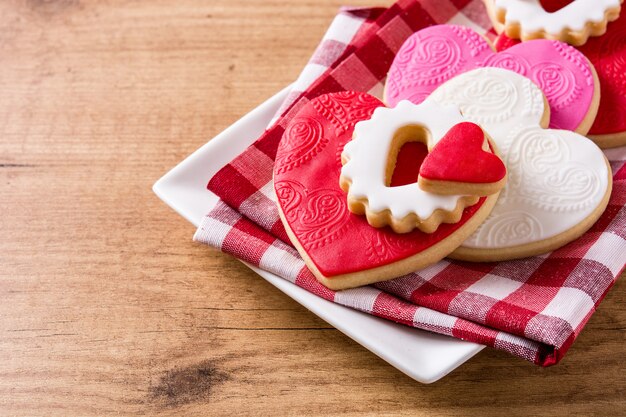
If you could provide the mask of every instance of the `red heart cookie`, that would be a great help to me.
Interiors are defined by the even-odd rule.
[[[486,195],[494,194],[502,189],[506,181],[506,168],[500,158],[492,152],[490,144],[482,129],[476,124],[469,122],[464,122],[456,125],[446,133],[424,160],[420,168],[418,182],[421,189],[428,192],[447,195],[455,194]]]
[[[626,15],[624,11],[617,20],[608,24],[606,33],[602,36],[591,38],[583,45],[576,48],[585,55],[594,66],[600,82],[600,101],[597,115],[588,134],[598,145],[604,148],[626,145]],[[496,41],[496,50],[501,51],[510,48],[520,43],[518,40],[512,40],[502,33]],[[554,0],[561,7],[570,4],[570,0]]]
[[[292,242],[316,277],[329,288],[339,290],[393,278],[416,270],[444,257],[461,244],[486,218],[496,201],[493,197],[481,198],[478,203],[465,209],[458,224],[441,224],[434,233],[425,233],[418,230],[404,234],[397,234],[388,228],[372,228],[364,217],[350,213],[347,206],[347,196],[340,188],[341,155],[345,144],[351,140],[355,123],[370,119],[375,109],[384,105],[381,101],[365,93],[343,92],[323,95],[306,104],[287,127],[278,149],[274,171],[274,185],[281,218]]]

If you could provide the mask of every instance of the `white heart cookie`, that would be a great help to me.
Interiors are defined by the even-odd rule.
[[[480,125],[495,142],[507,167],[509,179],[489,217],[453,254],[453,258],[474,261],[496,261],[535,255],[553,250],[579,237],[594,224],[606,207],[612,186],[611,169],[602,151],[590,139],[570,131],[542,128],[548,124],[548,108],[542,91],[528,79],[516,73],[498,68],[480,68],[455,77],[438,88],[431,97],[442,104],[459,106],[465,118]]]

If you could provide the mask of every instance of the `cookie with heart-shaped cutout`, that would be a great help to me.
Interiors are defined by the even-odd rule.
[[[609,25],[606,32],[603,36],[591,38],[583,46],[575,48],[581,53],[593,64],[600,82],[600,101],[597,115],[588,133],[589,137],[593,139],[601,148],[607,148],[626,145],[626,13],[622,13],[620,17]],[[501,34],[496,41],[495,45],[500,54],[514,50],[520,42],[509,38],[505,34]],[[557,6],[567,5],[568,0],[556,0]]]
[[[492,151],[493,147],[482,129],[476,124],[469,122],[463,122],[452,127],[425,158],[419,170],[418,184],[420,188],[426,192],[445,195],[459,194],[464,195],[483,196],[497,193],[503,188],[506,182],[506,167],[500,158]]]
[[[457,76],[439,87],[429,98],[443,104],[459,106],[464,117],[480,125],[495,143],[507,168],[508,181],[488,219],[450,257],[473,261],[497,261],[541,254],[557,248],[577,238],[590,228],[607,206],[612,186],[611,169],[603,153],[594,142],[579,134],[567,130],[545,129],[547,109],[542,91],[531,80],[514,72],[498,68],[480,68]]]
[[[427,100],[418,105],[405,101],[401,102],[394,108],[378,107],[369,120],[361,121],[355,126],[353,139],[345,145],[342,155],[342,167],[339,186],[347,193],[348,207],[351,212],[365,216],[370,225],[378,228],[388,226],[397,233],[407,233],[417,228],[426,233],[433,233],[441,223],[454,223],[458,222],[465,207],[475,204],[479,200],[476,195],[456,195],[449,193],[442,195],[426,191],[415,182],[399,186],[390,186],[400,149],[407,143],[420,142],[426,145],[428,150],[434,149],[452,128],[465,121],[458,109],[453,106],[443,106]]]
[[[585,44],[589,38],[604,35],[607,29],[607,24],[617,19],[620,13],[622,0],[570,0],[559,8],[549,11],[544,8],[540,0],[484,0],[489,15],[496,28],[499,32],[504,31],[509,37],[522,40],[545,39],[557,40],[578,46]]]
[[[531,79],[543,90],[550,107],[550,127],[571,130],[586,134],[595,119],[600,98],[600,89],[594,68],[584,55],[571,46],[558,41],[540,40],[525,42],[500,53],[495,53],[490,42],[470,28],[452,25],[437,25],[420,30],[408,38],[398,52],[390,68],[384,94],[384,101],[389,107],[404,99],[420,103],[442,84],[456,75],[481,67],[497,67],[514,71]]]
[[[351,141],[356,124],[390,112],[378,99],[365,93],[343,92],[323,95],[308,102],[289,123],[277,151],[274,173],[274,185],[281,219],[292,242],[318,280],[331,289],[338,290],[390,279],[427,266],[441,259],[450,253],[478,228],[496,203],[497,195],[479,198],[477,203],[463,209],[457,222],[440,224],[433,233],[426,233],[417,229],[400,235],[389,228],[375,228],[369,225],[365,217],[349,212],[347,194],[339,186],[345,144]],[[402,127],[421,121],[410,116],[444,119],[446,115],[459,121],[464,121],[457,108],[434,103],[424,106],[422,111],[412,111],[416,106],[407,102],[406,106],[411,111],[395,114],[397,124],[387,125],[384,130],[392,136]],[[436,212],[439,206],[446,210],[454,210],[463,196],[432,196],[436,201],[428,201],[415,182],[402,190],[406,194],[422,195],[431,212]],[[381,138],[382,145],[376,151],[380,156],[369,169],[378,170],[379,186],[383,188],[390,148],[384,148],[394,141]],[[439,140],[456,122],[427,120],[433,140]],[[358,145],[346,153],[349,160],[362,150]]]

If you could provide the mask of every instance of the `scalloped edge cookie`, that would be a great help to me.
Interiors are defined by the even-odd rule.
[[[417,183],[394,187],[389,187],[395,167],[398,154],[403,145],[409,142],[423,142],[431,151],[440,140],[456,125],[466,121],[455,106],[441,106],[431,100],[427,100],[417,105],[404,100],[393,108],[381,107],[375,110],[370,119],[357,123],[351,141],[346,144],[341,155],[342,167],[339,185],[347,194],[348,208],[351,213],[365,216],[370,225],[377,228],[388,226],[396,233],[409,233],[416,228],[425,233],[434,233],[441,223],[457,223],[461,218],[464,209],[477,203],[480,197],[476,195],[441,195],[422,190]]]
[[[495,30],[499,33],[505,32],[508,37],[525,41],[536,39],[558,40],[576,46],[580,46],[586,43],[589,37],[600,36],[606,32],[608,23],[614,21],[619,17],[623,0],[576,0],[556,12],[550,13],[545,11],[538,0],[535,4],[518,0],[499,0],[502,3],[511,3],[513,7],[518,6],[527,9],[521,12],[518,10],[510,11],[511,6],[498,4],[498,0],[483,0]],[[523,13],[529,13],[531,8],[536,7],[537,16],[526,17],[536,22],[543,16],[554,19],[556,14],[569,7],[569,10],[575,10],[575,1],[588,2],[590,7],[598,7],[597,2],[606,2],[601,19],[597,15],[595,19],[585,16],[578,19],[585,21],[580,28],[572,29],[568,20],[552,30],[540,25],[536,28],[528,29],[529,23],[522,22],[518,19],[525,17]]]

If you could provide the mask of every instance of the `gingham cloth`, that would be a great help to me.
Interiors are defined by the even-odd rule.
[[[489,36],[493,34],[481,0],[401,0],[385,10],[344,10],[338,16],[305,72],[314,70],[318,77],[303,75],[298,86],[304,93],[291,96],[282,116],[258,140],[211,179],[208,188],[222,198],[216,207],[205,217],[194,238],[286,279],[325,299],[381,317],[411,326],[494,347],[543,366],[553,365],[560,361],[626,265],[626,147],[606,151],[614,173],[614,188],[608,207],[602,217],[583,237],[554,252],[541,256],[500,263],[468,263],[444,260],[421,271],[375,285],[337,292],[329,290],[317,282],[289,241],[279,218],[273,195],[272,167],[278,143],[286,125],[303,104],[322,93],[345,90],[380,92],[387,71],[396,52],[410,34],[431,24],[450,23],[470,26]]]

